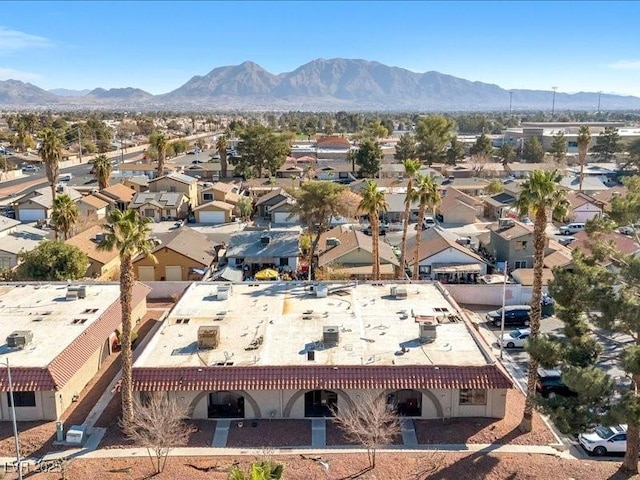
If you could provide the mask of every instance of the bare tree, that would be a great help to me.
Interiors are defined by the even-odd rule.
[[[401,431],[401,426],[396,412],[391,405],[387,404],[383,395],[366,394],[358,400],[357,404],[343,410],[336,410],[334,421],[343,432],[348,440],[356,442],[366,448],[369,462],[370,470],[376,467],[376,452],[379,447],[390,444]]]
[[[142,447],[146,447],[156,475],[164,470],[169,452],[173,448],[185,445],[194,429],[186,424],[185,419],[189,417],[189,408],[176,400],[159,393],[152,393],[143,401],[137,398],[133,401],[133,420],[121,425],[126,437]]]

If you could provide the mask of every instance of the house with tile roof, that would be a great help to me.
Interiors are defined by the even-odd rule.
[[[182,193],[187,197],[190,205],[194,209],[198,204],[198,181],[194,177],[178,173],[173,173],[153,179],[148,182],[149,192],[160,193],[158,192]]]
[[[316,146],[318,149],[329,150],[348,150],[351,148],[351,144],[347,138],[339,136],[324,136],[326,137],[321,137],[316,140]]]
[[[417,259],[415,252],[416,236],[408,239],[406,257],[407,265],[412,271],[417,261],[419,265],[419,275],[421,279],[437,280],[444,283],[473,283],[473,279],[480,275],[487,274],[487,265],[481,257],[467,246],[460,244],[457,236],[438,226],[420,231],[421,239]]]
[[[33,227],[29,225],[19,224],[9,229],[0,232],[0,270],[5,270],[12,269],[18,265],[19,261],[18,257],[20,253],[24,253],[29,252],[36,248],[42,240],[53,238],[53,231]]]
[[[473,327],[466,315],[438,283],[407,284],[326,282],[313,287],[303,282],[261,282],[236,284],[212,283],[194,283],[189,286],[133,365],[134,392],[159,392],[187,403],[193,419],[302,419],[331,417],[334,411],[353,406],[363,394],[382,395],[403,417],[429,419],[460,417],[504,417],[507,391],[513,383]]]
[[[566,196],[566,198],[569,203],[569,208],[568,217],[570,221],[584,223],[588,221],[602,216],[605,204],[601,201],[583,192],[569,192]]]
[[[129,206],[131,209],[138,210],[140,216],[150,218],[155,222],[159,222],[163,220],[180,219],[186,218],[189,212],[190,205],[188,198],[184,193],[178,192],[155,192],[144,192],[140,193],[136,193]]]
[[[188,227],[184,226],[163,234],[156,234],[154,238],[156,245],[152,252],[155,259],[141,255],[134,259],[133,265],[136,278],[141,281],[178,281],[201,280],[217,257],[217,244],[211,241],[203,234]]]
[[[109,202],[96,196],[97,195],[90,194],[82,197],[76,202],[79,208],[80,218],[91,218],[100,220],[105,218],[109,206]]]
[[[328,276],[350,279],[366,280],[372,278],[373,260],[373,252],[372,237],[366,235],[358,230],[344,229],[339,226],[321,234],[317,250],[318,255],[317,265]],[[397,274],[400,264],[390,244],[380,241],[379,246],[380,270],[382,280],[397,278]]]
[[[98,249],[98,244],[102,241],[103,235],[103,225],[99,224],[93,226],[82,232],[66,240],[66,243],[79,248],[88,256],[89,264],[85,277],[95,279],[101,281],[115,281],[119,279],[120,257],[117,248],[111,251]]]
[[[48,221],[51,216],[53,204],[52,189],[48,186],[36,190],[26,195],[15,202],[14,207],[16,214],[16,219],[22,222]],[[66,194],[74,201],[79,200],[83,195],[79,192],[71,187],[63,186],[58,188],[56,195],[62,194]]]
[[[196,207],[193,211],[196,223],[215,225],[227,224],[231,222],[234,213],[235,207],[227,202],[217,200],[213,200]]]
[[[117,345],[117,332],[121,330],[120,284],[77,284],[55,283],[49,284],[0,284],[0,338],[7,339],[0,348],[0,355],[10,361],[16,416],[19,421],[57,420],[73,402],[80,400],[83,389],[92,379]],[[132,323],[140,320],[146,313],[146,298],[150,288],[137,282],[134,287],[132,302]],[[0,396],[0,413],[3,420],[10,420],[8,393]],[[7,369],[0,370],[0,391],[9,392]]]
[[[635,257],[640,257],[640,244],[637,243],[634,236],[630,236],[624,235],[616,231],[612,231],[601,235],[598,239],[611,245],[616,252]],[[591,255],[594,241],[585,231],[580,231],[572,236],[576,239],[567,246],[571,250],[580,250],[586,255]],[[614,271],[616,268],[612,259],[607,256],[601,263]]]
[[[446,193],[442,199],[441,203],[437,207],[437,211],[442,217],[441,223],[466,225],[467,224],[474,223],[478,217],[482,215],[483,211],[482,207],[484,203],[479,199],[471,196],[453,187],[446,188]]]
[[[277,188],[257,198],[254,205],[257,217],[267,218],[272,220],[270,213],[270,208],[280,203],[288,198],[293,198],[282,188]]]
[[[120,210],[124,210],[128,208],[133,198],[137,194],[136,190],[124,185],[120,183],[111,185],[101,190],[96,196],[105,200],[113,202],[116,208]]]
[[[500,219],[497,224],[490,227],[490,244],[485,246],[497,262],[506,262],[508,270],[512,271],[519,268],[533,268],[533,257],[534,253],[533,236],[533,228],[513,219],[507,218],[505,219]]]
[[[226,259],[231,267],[244,267],[251,273],[266,267],[280,268],[285,271],[294,272],[298,271],[298,258],[300,254],[300,230],[269,229],[252,231],[246,230],[234,233],[230,236],[226,252]]]

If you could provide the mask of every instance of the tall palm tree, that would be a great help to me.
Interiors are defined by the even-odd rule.
[[[411,206],[416,199],[416,197],[413,186],[414,177],[419,171],[422,163],[418,160],[411,159],[407,159],[401,162],[405,169],[405,173],[408,177],[407,188],[405,199],[405,208],[403,218],[403,229],[401,249],[400,269],[400,279],[404,279],[405,275],[406,247],[407,241],[408,228]]]
[[[152,145],[158,153],[157,176],[158,178],[163,176],[164,170],[164,166],[166,159],[168,142],[166,137],[162,134],[158,134],[153,137]]]
[[[361,193],[362,199],[359,205],[359,209],[369,214],[372,236],[373,258],[373,262],[372,280],[380,280],[379,234],[379,214],[387,211],[389,206],[384,192],[379,190],[375,181],[367,180],[366,185]]]
[[[418,174],[416,177],[416,194],[419,204],[419,209],[417,231],[415,245],[413,280],[419,280],[419,251],[422,234],[422,225],[427,209],[434,211],[436,206],[440,203],[441,198],[438,186],[433,177],[429,175],[424,175]]]
[[[77,222],[79,217],[79,209],[76,203],[72,200],[70,196],[66,194],[61,194],[53,199],[51,221],[54,225],[57,239],[59,233],[62,233],[64,239],[67,240],[71,231]]]
[[[217,140],[216,145],[217,150],[220,157],[221,175],[222,179],[227,177],[227,167],[228,169],[227,160],[227,151],[228,145],[227,140],[225,135],[220,135]]]
[[[40,146],[38,152],[44,163],[46,172],[46,176],[50,184],[53,200],[56,196],[56,184],[58,180],[59,172],[59,163],[62,157],[62,139],[58,131],[48,128],[42,131],[42,133]]]
[[[552,171],[534,170],[522,184],[520,195],[516,203],[518,209],[521,216],[533,215],[534,221],[533,241],[534,245],[534,273],[530,325],[531,333],[530,337],[534,339],[538,336],[540,328],[543,266],[547,238],[546,233],[547,219],[550,212],[557,218],[566,216],[568,203],[565,197],[565,191],[558,185],[563,176],[556,170]],[[524,431],[532,431],[533,402],[536,392],[538,363],[534,358],[530,358],[528,372],[527,397],[521,427]]]
[[[580,166],[579,192],[582,192],[584,173],[584,167],[589,144],[591,140],[591,136],[589,128],[587,125],[582,125],[579,129],[577,140],[578,146],[578,158]]]
[[[132,295],[134,283],[133,260],[135,256],[142,254],[155,260],[151,252],[154,246],[153,242],[150,238],[151,231],[148,225],[151,219],[139,216],[137,211],[129,209],[122,211],[115,209],[109,212],[107,216],[107,222],[104,226],[104,238],[98,245],[99,250],[111,251],[117,248],[120,258],[120,295],[122,324],[121,347],[122,377],[122,417],[125,425],[130,424],[133,418],[132,365],[132,347],[131,343],[132,327],[131,321]]]
[[[98,183],[100,191],[101,190],[109,186],[109,183],[112,169],[112,165],[110,160],[104,155],[99,155],[95,160],[93,166],[93,173]]]

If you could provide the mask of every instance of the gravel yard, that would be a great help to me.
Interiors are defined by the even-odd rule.
[[[255,421],[245,420],[241,422],[232,420],[227,443],[227,447],[252,447],[256,448],[267,447],[276,447],[311,446],[311,422],[308,420],[259,420]],[[239,423],[242,423],[242,427],[239,427]]]

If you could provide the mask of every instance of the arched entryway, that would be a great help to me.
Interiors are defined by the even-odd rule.
[[[387,395],[386,403],[394,408],[399,416],[416,417],[422,417],[422,392],[415,390],[404,389],[402,390],[397,390],[388,394]]]
[[[244,396],[237,393],[226,391],[217,391],[208,394],[207,413],[207,418],[245,418],[245,400]]]
[[[329,390],[311,390],[313,391],[306,392],[304,397],[305,417],[328,417],[333,416],[334,412],[338,407],[338,395],[336,392]]]

